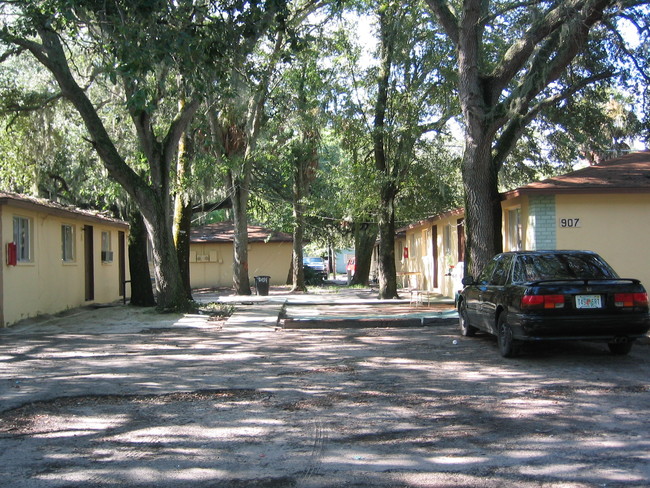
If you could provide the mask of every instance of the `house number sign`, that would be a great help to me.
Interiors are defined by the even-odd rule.
[[[579,218],[563,218],[559,219],[560,228],[576,228],[581,227],[581,219]]]

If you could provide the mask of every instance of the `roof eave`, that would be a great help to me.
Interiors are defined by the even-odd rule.
[[[521,188],[502,193],[502,200],[509,200],[526,195],[538,195],[561,194],[637,194],[650,193],[650,188],[638,187],[579,187],[571,188],[554,187],[550,188]]]
[[[50,206],[39,202],[18,198],[14,198],[10,196],[2,196],[0,199],[0,205],[4,205],[26,210],[35,211],[40,211],[49,215],[62,217],[79,219],[106,225],[110,225],[128,230],[129,224],[121,220],[88,213],[72,209],[68,209],[60,207]]]

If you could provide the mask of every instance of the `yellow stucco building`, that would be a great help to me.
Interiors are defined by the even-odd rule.
[[[646,255],[650,245],[650,151],[643,151],[630,154],[560,176],[531,184],[503,194],[503,250],[579,249],[596,251],[623,277],[638,278],[650,289],[650,265]],[[396,239],[396,253],[398,276],[410,286],[453,297],[459,288],[463,273],[464,247],[463,209],[457,209],[413,224],[401,230]]]
[[[88,304],[107,303],[114,302],[124,295],[124,283],[128,278],[125,254],[128,226],[125,222],[107,217],[94,212],[71,208],[46,200],[16,194],[0,192],[0,241],[2,245],[3,262],[0,268],[0,326],[5,327],[23,319],[43,314],[50,314]]]
[[[396,267],[398,275],[398,285],[407,288],[415,288],[439,293],[446,296],[453,297],[463,275],[463,268],[465,247],[464,230],[464,211],[460,208],[415,223],[402,230],[397,236],[395,254],[397,262]]]
[[[233,283],[233,269],[234,255],[233,251],[234,233],[234,227],[232,222],[221,222],[192,229],[190,243],[190,280],[192,288],[202,288],[231,287]],[[258,226],[248,226],[249,276],[253,285],[255,276],[270,276],[270,285],[281,285],[286,284],[291,264],[292,254],[292,236],[285,233],[269,231]]]

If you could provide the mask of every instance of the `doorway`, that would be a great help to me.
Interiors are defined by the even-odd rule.
[[[85,300],[88,301],[94,300],[94,261],[93,226],[85,225],[83,229],[84,237],[84,264],[85,286]]]

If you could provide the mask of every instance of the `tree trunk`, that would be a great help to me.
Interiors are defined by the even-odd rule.
[[[389,88],[393,56],[395,47],[395,42],[390,13],[380,12],[380,65],[378,77],[373,133],[373,146],[375,166],[383,180],[380,191],[379,225],[379,299],[385,299],[398,298],[397,289],[396,268],[394,256],[394,248],[395,216],[394,203],[397,192],[397,184],[395,180],[395,173],[398,168],[391,166],[399,162],[389,160],[386,147],[387,132],[386,121],[386,115],[388,108]]]
[[[479,146],[467,143],[463,159],[462,174],[465,193],[466,251],[465,274],[477,276],[485,264],[496,254],[502,251],[502,218],[501,199],[498,189],[498,171],[493,167],[490,149],[489,136],[482,136],[484,143]]]
[[[128,246],[129,264],[131,283],[131,293],[130,304],[136,306],[152,307],[156,304],[153,292],[147,250],[148,235],[141,214],[137,211],[133,211],[129,216],[130,229]]]
[[[97,111],[85,92],[77,83],[71,71],[59,36],[48,27],[38,27],[38,33],[42,41],[42,46],[32,42],[23,42],[22,46],[27,49],[54,75],[64,97],[71,102],[81,117],[91,138],[92,145],[101,159],[109,175],[126,190],[137,205],[143,217],[152,245],[158,307],[163,310],[187,310],[189,305],[183,289],[171,231],[171,211],[168,180],[169,176],[169,162],[175,153],[180,136],[200,105],[198,100],[193,100],[181,111],[170,126],[163,143],[156,140],[150,116],[146,111],[133,111],[131,115],[138,135],[141,149],[146,156],[149,165],[152,184],[129,167],[118,152]],[[125,83],[127,91],[131,88]]]
[[[188,299],[192,300],[192,292],[190,270],[190,244],[192,212],[192,204],[188,195],[182,195],[180,194],[176,196],[175,205],[173,230],[174,228],[174,239],[181,275],[184,290]]]
[[[494,121],[492,110],[496,101],[491,99],[491,92],[482,79],[480,69],[480,48],[482,29],[477,27],[482,13],[482,2],[473,0],[465,3],[463,17],[459,27],[458,49],[459,57],[459,96],[465,124],[465,150],[462,163],[462,176],[465,193],[466,233],[466,258],[465,273],[476,276],[482,268],[501,248],[501,208],[498,190],[498,171],[493,168],[491,147],[498,126]]]
[[[399,298],[397,291],[397,284],[395,258],[395,216],[394,201],[396,193],[395,185],[391,183],[385,183],[381,189],[381,205],[379,213],[379,299],[388,299]]]
[[[248,248],[248,234],[247,229],[248,225],[247,210],[248,195],[249,191],[242,183],[240,179],[229,172],[229,180],[233,212],[234,233],[233,252],[233,286],[236,294],[241,295],[251,295],[251,291],[249,275]]]
[[[187,152],[187,137],[184,133],[179,142],[179,146],[177,158],[176,181],[177,192],[175,196],[172,230],[184,290],[188,299],[192,301],[192,295],[190,271],[190,244],[191,222],[193,212],[191,199],[188,190],[188,179],[190,168],[190,159]]]
[[[307,291],[304,278],[303,255],[304,216],[303,205],[300,200],[300,195],[294,195],[293,212],[294,221],[293,236],[292,269],[292,291],[296,292],[298,291],[302,292]]]
[[[376,224],[362,223],[364,224],[355,224],[355,264],[356,268],[355,273],[351,282],[352,285],[368,285],[370,276],[373,250],[378,234],[378,228]]]
[[[154,274],[158,309],[164,312],[188,310],[189,305],[183,285],[181,277],[178,259],[171,230],[170,214],[162,209],[157,210],[155,205],[146,205],[155,208],[143,210],[143,216],[146,228],[151,240],[154,265]]]

